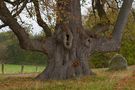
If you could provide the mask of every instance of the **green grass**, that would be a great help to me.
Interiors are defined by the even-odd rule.
[[[116,81],[117,80],[111,80],[108,78],[100,76],[101,77],[86,77],[81,79],[67,80],[63,81],[65,80],[55,81],[47,81],[43,82],[39,81],[36,81],[31,78],[8,78],[7,82],[6,79],[1,80],[0,82],[4,80],[3,85],[7,85],[9,87],[2,88],[2,90],[116,90],[114,89]],[[14,81],[12,80],[16,80],[17,81]],[[20,83],[22,84],[17,84]],[[12,81],[12,83],[10,82]]]
[[[135,77],[131,75],[133,75],[133,71],[135,70],[135,66],[133,67],[128,68],[128,70],[124,71],[111,72],[107,72],[106,69],[93,69],[93,71],[98,75],[94,76],[90,76],[78,78],[76,78],[68,80],[47,80],[43,82],[44,81],[39,81],[34,79],[35,76],[23,77],[9,77],[11,76],[6,77],[6,75],[0,75],[0,90],[134,90],[135,86]]]
[[[4,67],[4,73],[7,74],[12,74],[21,73],[21,65],[15,65],[9,64],[5,64]],[[24,69],[23,73],[29,73],[36,72],[36,66],[30,65],[24,65]],[[42,66],[38,66],[37,72],[39,72],[43,71],[44,67]],[[2,73],[1,66],[0,64],[0,75]]]

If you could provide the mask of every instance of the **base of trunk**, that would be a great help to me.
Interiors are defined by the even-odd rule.
[[[53,68],[52,66],[54,65],[49,65],[43,72],[36,77],[37,80],[62,80],[76,78],[85,76],[94,75],[96,74],[94,73],[89,69],[87,67],[83,67],[83,65],[77,66],[76,67],[77,63],[76,65],[74,63],[74,66],[70,66],[66,67],[68,66],[59,67],[55,68],[57,67]]]

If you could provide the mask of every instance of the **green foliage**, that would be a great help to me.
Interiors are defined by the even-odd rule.
[[[17,41],[16,37],[13,37],[12,32],[2,32],[4,33],[0,33],[0,49],[1,47],[0,52],[0,60],[2,63],[6,63],[19,64],[32,64],[37,65],[41,64],[39,65],[44,65],[46,64],[46,60],[47,58],[44,54],[35,52],[26,51],[22,49],[19,47],[19,43]],[[3,56],[4,54],[4,58]]]
[[[8,51],[6,52],[8,52],[7,56],[8,54],[8,59],[7,63],[22,64],[45,64],[46,62],[45,63],[46,58],[45,55],[41,54],[42,53],[31,52],[23,50],[19,47],[19,45],[14,44],[9,46],[8,47]]]
[[[131,30],[133,31],[128,32],[130,33],[126,33],[125,32],[124,37],[122,41],[121,48],[120,50],[119,53],[123,55],[127,60],[128,65],[134,65],[135,64],[135,31]],[[107,67],[108,65],[109,60],[111,60],[112,56],[117,53],[119,52],[109,52],[111,53],[96,53],[93,55],[92,56],[90,60],[90,63],[92,63],[92,66],[95,67]],[[133,33],[134,35],[132,35]]]
[[[121,54],[127,59],[128,65],[132,65],[135,64],[135,29],[134,31],[135,27],[135,21],[133,17],[132,16],[131,14],[129,17],[129,19],[127,25],[125,29],[125,33],[124,31],[123,36],[121,44],[121,48],[119,52],[113,53],[115,52],[111,53],[95,53],[92,57],[90,61],[91,65],[91,66],[96,67],[107,67],[108,65],[109,60],[111,60],[112,56],[117,53]],[[92,15],[92,11],[88,12],[91,13],[87,16],[84,17],[88,17],[83,21],[85,21],[84,24],[85,27],[89,29],[90,29],[97,23],[102,22],[98,19],[100,18],[95,18],[93,14]],[[115,23],[117,16],[116,18],[117,14],[117,11],[113,11],[112,13],[112,11],[108,9],[107,14],[109,18],[111,24],[114,25],[115,25]],[[111,26],[110,30],[105,33],[106,38],[107,37],[111,37],[113,28]],[[96,20],[93,20],[94,19]]]
[[[129,65],[131,65],[135,64],[135,30],[134,32],[135,26],[134,25],[135,23],[128,23],[127,29],[125,31],[122,43],[121,47],[122,45],[120,52],[127,60]]]
[[[106,54],[102,53],[95,53],[95,54],[91,56],[90,61],[90,67],[94,68],[107,67],[108,65],[109,58]]]

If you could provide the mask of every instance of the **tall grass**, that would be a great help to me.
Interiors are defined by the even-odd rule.
[[[135,86],[135,78],[131,77],[132,75],[132,71],[133,71],[135,67],[132,67],[125,71],[109,72],[106,71],[106,69],[94,69],[94,73],[95,71],[97,75],[95,76],[91,76],[74,78],[69,80],[54,80],[38,81],[34,79],[34,76],[28,77],[10,77],[0,76],[0,90],[134,90]]]

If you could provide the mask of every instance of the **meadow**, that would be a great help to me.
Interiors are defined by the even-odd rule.
[[[4,74],[17,74],[21,73],[21,70],[22,66],[20,65],[6,64],[4,66]],[[39,72],[44,71],[42,70],[46,67],[44,66],[40,66],[28,65],[24,65],[23,72],[24,73],[28,73]],[[0,74],[2,74],[2,66],[0,63]]]
[[[30,75],[25,74],[15,75],[0,75],[0,90],[135,90],[135,66],[131,66],[125,71],[119,71],[111,72],[105,71],[108,69],[93,69],[93,70],[96,74],[95,76],[79,77],[68,80],[51,80],[41,81],[35,80],[36,75],[38,75],[38,73],[34,73]]]

